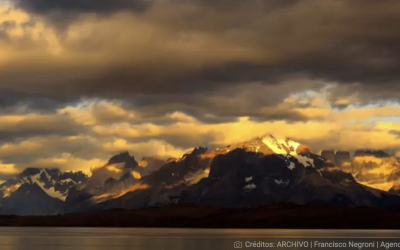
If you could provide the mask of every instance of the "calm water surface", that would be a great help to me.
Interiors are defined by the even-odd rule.
[[[171,229],[157,228],[159,229],[131,228],[0,228],[0,250],[6,249],[15,250],[65,250],[69,249],[80,250],[103,250],[107,249],[112,250],[128,249],[153,250],[169,249],[178,250],[195,250],[199,249],[216,250],[233,249],[233,242],[239,239],[245,239],[250,240],[286,238],[305,240],[311,238],[358,238],[362,239],[377,238],[400,238],[400,231],[388,230],[296,230],[252,229]]]

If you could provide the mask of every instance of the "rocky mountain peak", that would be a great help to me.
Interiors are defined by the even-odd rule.
[[[30,176],[35,175],[41,172],[41,170],[44,170],[40,168],[34,168],[30,167],[32,168],[27,168],[19,175],[22,176]]]
[[[85,185],[88,177],[81,172],[70,172],[62,173],[59,169],[39,168],[28,168],[11,179],[5,182],[0,185],[0,205],[2,213],[27,214],[51,214],[52,212],[57,213],[63,213],[63,204],[69,192],[73,188],[78,188]]]
[[[124,167],[129,169],[133,169],[138,167],[138,164],[135,159],[134,156],[131,156],[128,151],[124,152],[123,152],[110,158],[107,164],[107,165],[120,164],[125,164]]]
[[[138,163],[127,151],[112,157],[107,164],[94,170],[89,180],[82,190],[73,185],[69,190],[65,209],[69,212],[85,211],[85,209],[111,209],[116,207],[129,209],[163,205],[174,203],[191,203],[224,207],[241,206],[254,206],[286,202],[298,204],[319,203],[353,206],[389,207],[399,201],[388,193],[366,187],[357,182],[376,172],[375,165],[368,163],[353,177],[352,173],[345,173],[343,168],[349,161],[352,166],[349,152],[328,152],[335,162],[346,162],[340,167],[335,167],[333,163],[313,153],[310,147],[288,138],[281,139],[268,135],[216,149],[209,149],[202,147],[196,148],[179,158],[166,161],[150,157],[143,158]],[[59,176],[54,183],[67,177],[66,173],[57,174],[57,171],[28,169],[25,174],[33,174],[24,178],[23,184],[17,181],[6,186],[0,186],[0,190],[4,193],[4,200],[9,200],[6,193],[12,194],[12,198],[18,194],[18,185],[24,185],[23,198],[28,193],[29,185],[35,185],[36,191],[38,187],[48,196],[61,191],[57,184],[52,185],[55,174]],[[134,161],[134,168],[125,167]],[[384,169],[391,169],[392,165],[385,165]],[[397,186],[392,188],[392,192],[399,190]],[[395,183],[395,176],[391,174],[391,177]],[[376,154],[383,157],[382,153]]]

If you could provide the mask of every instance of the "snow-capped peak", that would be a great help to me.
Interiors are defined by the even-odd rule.
[[[44,173],[50,182],[51,178],[48,174],[46,170],[47,169],[42,169],[38,174],[31,176],[27,178],[25,176],[24,180],[28,182],[29,180],[30,184],[36,183],[45,193],[51,197],[59,199],[63,201],[65,201],[67,193],[61,193],[60,191],[56,191],[54,186],[52,186],[48,188],[45,187],[46,185],[40,178],[43,172]],[[53,182],[54,184],[54,180],[52,180]]]
[[[79,184],[86,181],[86,176],[82,172],[74,173],[70,172],[65,173],[61,173],[58,169],[34,168],[26,168],[23,172],[16,176],[12,179],[7,181],[0,185],[0,190],[1,198],[9,197],[12,193],[16,191],[25,184],[31,185],[35,184],[41,188],[48,196],[59,199],[60,200],[65,201],[67,195],[70,188]]]
[[[288,138],[284,139],[277,139],[272,135],[267,135],[262,138],[262,142],[270,148],[275,154],[280,155],[281,158],[285,159],[287,163],[287,167],[292,171],[295,167],[295,163],[293,162],[293,158],[296,158],[300,164],[301,164],[305,167],[315,167],[313,159],[307,156],[302,155],[298,154],[298,148],[301,144]]]
[[[288,138],[284,139],[277,139],[272,135],[268,135],[270,136],[265,136],[262,138],[262,142],[268,146],[275,154],[281,154],[286,155],[288,154],[293,155],[297,155],[296,151],[297,149],[301,144],[292,140]]]

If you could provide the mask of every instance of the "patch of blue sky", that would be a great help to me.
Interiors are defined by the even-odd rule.
[[[388,117],[372,117],[367,120],[367,121],[374,122],[380,122],[378,121],[385,122],[399,122],[400,124],[400,116],[390,116]]]
[[[387,117],[372,117],[368,119],[359,119],[349,120],[345,121],[345,124],[349,125],[358,123],[369,124],[374,124],[377,122],[396,122],[400,123],[400,116],[389,116]]]

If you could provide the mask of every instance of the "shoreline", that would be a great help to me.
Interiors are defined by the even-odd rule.
[[[380,209],[360,207],[353,208],[324,205],[307,205],[280,204],[274,205],[250,208],[220,208],[190,205],[178,205],[128,210],[121,210],[117,209],[87,213],[66,214],[62,215],[30,216],[0,215],[0,227],[103,227],[126,228],[166,228],[233,229],[349,229],[359,230],[363,229],[400,230],[400,209]]]

